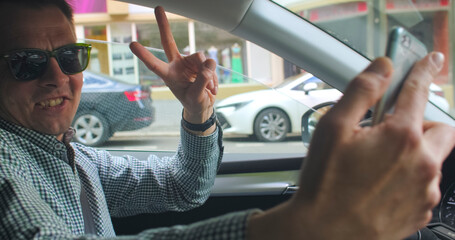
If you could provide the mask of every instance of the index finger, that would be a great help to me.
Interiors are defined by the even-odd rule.
[[[167,63],[164,62],[159,59],[152,53],[140,44],[141,43],[136,42],[132,42],[131,44],[130,42],[130,48],[133,53],[134,54],[146,65],[148,69],[152,71],[160,77],[160,78],[165,79],[168,70]]]
[[[398,97],[394,113],[392,118],[399,118],[401,122],[404,122],[408,124],[412,124],[418,128],[422,127],[424,113],[429,93],[429,87],[435,76],[438,74],[442,67],[444,60],[444,56],[442,53],[432,52],[415,64],[404,83],[403,84],[402,89]]]
[[[179,52],[171,31],[170,26],[163,7],[159,6],[155,8],[155,14],[160,33],[161,41],[164,50],[169,62],[170,62],[174,59],[182,57],[181,56]]]

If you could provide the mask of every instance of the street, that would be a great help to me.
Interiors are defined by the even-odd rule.
[[[153,104],[156,111],[155,120],[149,127],[134,131],[122,132],[115,133],[113,137],[99,148],[111,150],[134,150],[157,151],[175,151],[178,145],[180,124],[182,107],[178,101],[174,100],[155,100]],[[241,135],[234,135],[224,134],[223,141],[225,148],[225,152],[236,153],[306,153],[306,149],[301,140],[301,136],[289,136],[286,141],[273,143],[259,142],[255,139]]]

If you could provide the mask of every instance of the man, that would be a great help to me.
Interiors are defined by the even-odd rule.
[[[431,216],[431,210],[441,197],[438,186],[442,162],[455,144],[455,130],[443,124],[423,122],[423,114],[429,85],[442,66],[444,59],[441,53],[432,53],[416,64],[406,82],[396,107],[396,113],[377,126],[361,128],[358,124],[367,109],[380,99],[390,81],[392,66],[390,60],[382,58],[376,60],[353,80],[339,103],[322,118],[316,132],[302,171],[299,191],[287,202],[267,211],[251,210],[233,213],[190,225],[147,230],[136,236],[125,237],[121,239],[282,239],[402,239],[426,224]],[[66,141],[65,134],[78,101],[81,86],[76,71],[59,65],[52,57],[43,75],[35,79],[28,68],[10,67],[5,63],[0,63],[0,110],[2,121],[0,128],[0,237],[7,239],[62,239],[114,237],[109,217],[127,215],[149,210],[158,211],[152,201],[145,204],[136,204],[135,198],[148,198],[149,187],[159,183],[133,185],[128,173],[138,169],[124,167],[131,160],[111,157],[108,153],[77,144],[65,145],[66,151],[56,151]],[[214,68],[212,62],[197,54],[185,59],[199,67],[182,69],[179,65],[182,59],[177,53],[162,7],[157,7],[156,13],[164,48],[171,64],[162,63],[137,43],[130,44],[132,51],[152,70],[162,77],[184,106],[184,119],[193,124],[202,123],[210,116],[217,84],[212,72]],[[0,3],[1,52],[10,52],[15,49],[32,48],[54,50],[75,42],[71,19],[52,3],[36,8],[26,7],[16,1],[9,3]],[[150,160],[159,163],[143,167],[153,172],[162,163],[158,160]],[[50,87],[64,92],[54,95],[46,91]],[[71,109],[68,118],[63,111],[67,106]],[[183,72],[191,78],[182,78],[178,75]],[[36,110],[42,118],[33,118]],[[189,141],[203,141],[197,136]],[[115,183],[126,181],[126,187]],[[174,190],[181,195],[184,188]],[[209,151],[219,158],[218,151]],[[19,89],[29,94],[17,94]],[[196,194],[189,189],[188,195]],[[174,201],[170,195],[166,200]],[[202,165],[211,163],[203,161]]]
[[[110,216],[123,216],[146,212],[184,211],[201,205],[208,197],[222,156],[221,133],[213,118],[213,106],[218,85],[214,60],[206,60],[204,55],[199,53],[183,58],[179,54],[175,45],[164,45],[170,64],[159,62],[155,69],[184,106],[182,140],[176,155],[170,158],[149,157],[148,161],[138,161],[130,157],[120,158],[77,144],[69,145],[73,132],[68,130],[78,107],[83,81],[81,72],[87,66],[90,46],[76,43],[71,10],[64,0],[38,1],[1,1],[0,28],[2,32],[0,51],[1,55],[0,68],[0,173],[2,221],[0,233],[0,239],[44,235],[55,230],[56,236],[67,234],[81,235],[87,233],[103,236],[115,236]],[[162,8],[158,17],[161,23],[166,19]],[[169,33],[167,21],[160,26]],[[172,37],[164,34],[164,42],[170,42],[167,38]],[[13,210],[21,212],[14,216]],[[133,43],[132,48],[137,49]]]

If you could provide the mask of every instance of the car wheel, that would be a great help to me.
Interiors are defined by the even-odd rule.
[[[93,111],[91,112],[85,112],[77,114],[73,123],[73,127],[76,131],[75,135],[73,139],[77,142],[81,143],[88,146],[96,146],[100,145],[109,139],[110,135],[111,136],[107,120],[100,114],[97,112]]]
[[[286,113],[281,110],[277,109],[267,109],[260,112],[257,116],[254,123],[254,133],[257,139],[261,141],[270,142],[275,142],[282,141],[286,138],[286,134],[289,132],[290,126],[290,122],[288,117]]]

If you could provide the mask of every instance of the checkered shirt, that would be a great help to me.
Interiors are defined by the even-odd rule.
[[[110,216],[116,217],[127,216],[142,213],[155,213],[167,211],[185,211],[203,204],[209,196],[223,152],[221,141],[222,134],[220,130],[209,136],[204,137],[196,136],[181,129],[181,140],[176,154],[172,157],[158,157],[151,154],[147,160],[139,160],[129,156],[118,157],[111,155],[106,151],[99,150],[74,143],[63,143],[52,136],[43,134],[12,124],[0,119],[0,239],[79,239],[116,238]],[[117,238],[126,239],[244,239],[246,220],[255,210],[226,215],[190,225],[147,230],[135,236],[122,236]],[[80,198],[81,186],[85,190],[94,223],[95,235],[84,235],[84,220]]]

